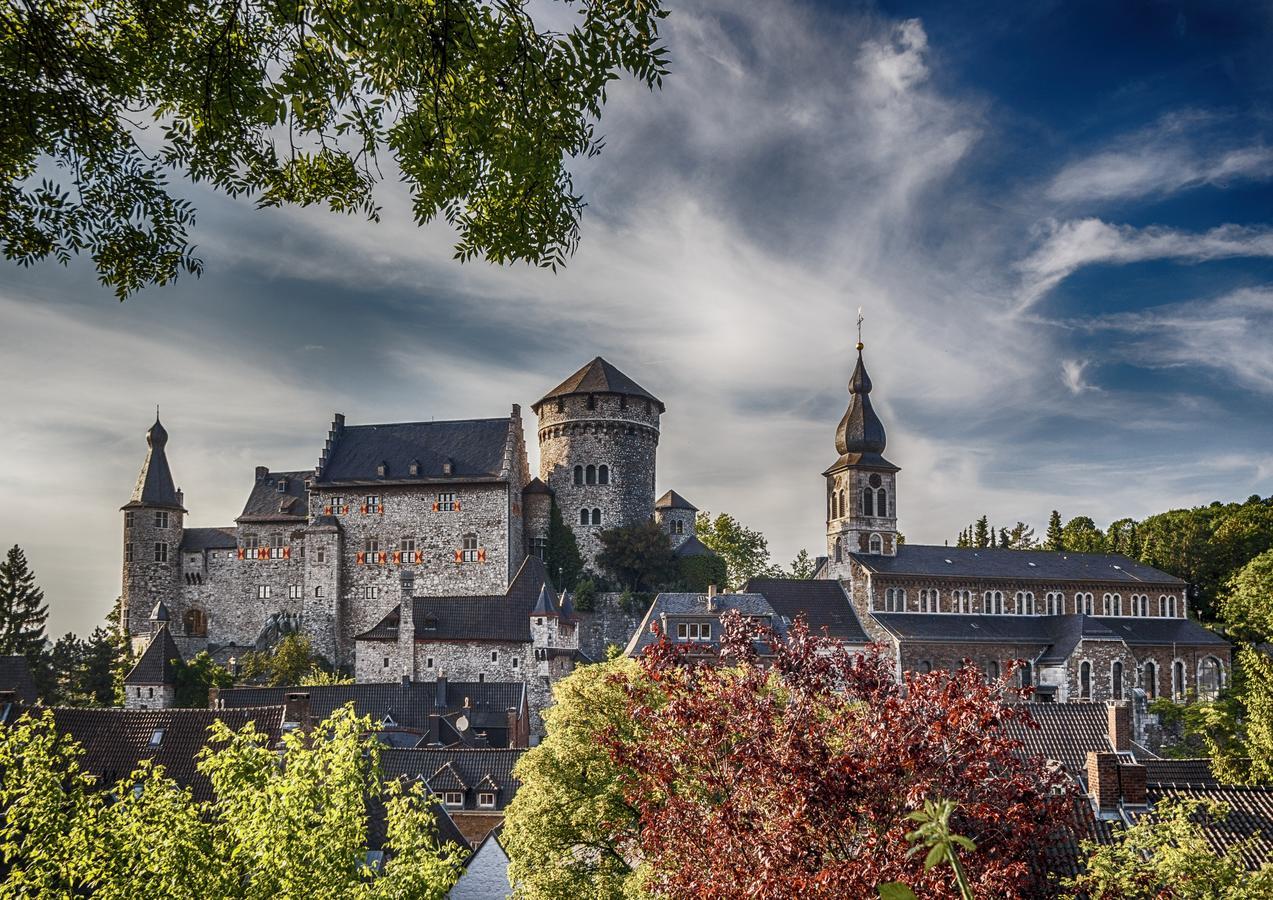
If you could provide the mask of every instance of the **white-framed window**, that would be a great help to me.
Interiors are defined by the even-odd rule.
[[[1002,591],[986,591],[983,595],[983,609],[985,613],[990,614],[1002,615],[1004,612],[1004,596]]]
[[[1122,599],[1120,594],[1114,593],[1107,593],[1103,595],[1103,605],[1104,615],[1117,617],[1122,615]]]
[[[364,564],[368,565],[372,565],[377,562],[380,549],[379,541],[377,537],[364,537],[363,558]]]
[[[322,585],[316,585],[314,589],[314,598],[321,598],[324,596],[323,587]]]
[[[1035,595],[1029,591],[1018,591],[1015,595],[1015,612],[1019,615],[1035,615]]]
[[[454,511],[457,506],[454,492],[442,492],[437,495],[436,507],[438,511]]]
[[[1064,614],[1064,595],[1060,592],[1047,592],[1045,600],[1047,615],[1059,615]]]
[[[678,640],[699,641],[711,641],[711,624],[704,622],[677,622],[677,636]]]
[[[166,511],[160,510],[154,512],[154,526],[160,528],[165,528],[169,527],[169,513]]]
[[[883,553],[882,537],[880,534],[871,534],[869,541],[869,553],[878,555]]]
[[[1076,612],[1089,616],[1093,615],[1094,595],[1090,593],[1075,593],[1075,606]]]
[[[272,594],[272,589],[270,585],[258,585],[258,599],[270,599]]]
[[[496,796],[494,792],[485,791],[479,792],[477,802],[478,807],[484,809],[491,809],[495,808],[496,802]]]
[[[679,519],[671,521],[671,534],[680,535],[684,533],[684,521]]]
[[[288,590],[288,599],[303,599],[303,587],[300,585],[289,585]]]
[[[1160,596],[1160,614],[1170,617],[1177,617],[1176,604],[1176,599],[1175,595]]]
[[[477,562],[479,557],[478,540],[476,534],[470,533],[462,536],[461,559],[464,562]]]
[[[168,556],[169,546],[167,542],[156,542],[154,545],[154,561],[164,563],[168,562]]]
[[[906,593],[905,589],[899,588],[887,588],[884,593],[884,610],[890,612],[906,612]]]
[[[951,592],[951,596],[952,612],[963,614],[968,614],[972,612],[972,591],[965,589],[959,589]]]
[[[364,599],[378,599],[380,594],[379,586],[372,585],[368,585],[363,587],[363,595]]]
[[[461,808],[463,805],[463,793],[459,791],[445,791],[443,797],[444,805],[453,808]]]
[[[921,612],[930,613],[940,612],[940,591],[937,589],[919,589],[919,604]]]
[[[333,514],[338,515],[342,513],[342,509],[344,505],[344,499],[342,495],[333,495],[327,498],[327,505],[331,507]]]
[[[382,497],[379,495],[366,495],[363,499],[363,505],[368,513],[375,513],[382,504]]]

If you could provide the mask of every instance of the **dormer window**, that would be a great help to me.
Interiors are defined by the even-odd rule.
[[[453,462],[451,459],[447,459],[443,462],[442,469],[443,474],[449,476],[453,474],[454,468]]]
[[[286,478],[279,478],[276,483],[276,490],[280,493],[286,493],[288,486],[288,482]]]
[[[446,791],[443,796],[444,805],[453,808],[463,808],[463,793],[459,791]]]
[[[382,461],[377,467],[377,473],[378,477],[385,477],[388,473],[389,467],[387,462]]]
[[[479,792],[478,797],[477,804],[479,808],[486,809],[491,809],[495,808],[496,802],[495,792]]]
[[[413,460],[409,465],[408,470],[410,476],[418,476],[420,473],[420,464],[418,460]]]

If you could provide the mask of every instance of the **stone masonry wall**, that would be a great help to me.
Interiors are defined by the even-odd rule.
[[[590,396],[577,395],[545,402],[539,409],[540,478],[552,489],[563,516],[574,531],[587,566],[594,567],[599,545],[596,536],[600,530],[648,521],[653,514],[656,456],[659,433],[659,407],[643,399],[605,395]],[[574,466],[608,466],[609,484],[574,484]],[[591,524],[592,509],[601,510],[601,524]],[[580,522],[580,510],[589,510],[589,525]]]
[[[933,669],[953,670],[961,666],[964,658],[969,658],[980,671],[987,673],[991,671],[990,662],[998,662],[1000,674],[1006,674],[1011,665],[1018,659],[1028,661],[1036,657],[1046,646],[1041,644],[1025,644],[1005,643],[985,644],[975,643],[959,644],[904,641],[901,645],[901,664],[904,671],[922,671],[921,663],[927,661]]]
[[[180,547],[183,531],[183,513],[176,510],[162,510],[168,515],[168,526],[156,525],[155,516],[160,510],[148,507],[134,507],[124,511],[123,545],[121,549],[122,569],[121,611],[134,651],[140,653],[144,648],[150,636],[149,616],[158,600],[168,604],[180,582]],[[167,544],[167,561],[155,561],[155,543]],[[128,561],[128,547],[132,544],[132,560]]]
[[[642,613],[626,612],[617,601],[621,595],[617,593],[604,593],[597,596],[594,611],[578,613],[580,650],[593,661],[605,661],[608,646],[615,645],[622,650],[628,643],[638,627],[642,617]]]

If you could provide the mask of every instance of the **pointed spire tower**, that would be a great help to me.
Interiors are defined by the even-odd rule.
[[[826,511],[829,573],[836,578],[849,578],[849,554],[895,555],[897,550],[896,502],[895,493],[897,467],[882,456],[886,446],[885,429],[871,403],[872,384],[862,354],[861,328],[862,318],[859,312],[857,359],[848,387],[850,398],[849,405],[836,430],[834,447],[839,455],[835,463],[823,473],[826,480]]]

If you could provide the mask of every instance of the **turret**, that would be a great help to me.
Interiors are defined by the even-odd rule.
[[[148,451],[129,502],[121,508],[124,516],[124,531],[121,624],[138,651],[152,632],[148,616],[159,601],[172,596],[180,581],[180,549],[184,533],[183,518],[186,512],[181,491],[176,488],[166,456],[167,432],[157,416],[146,434]]]
[[[678,548],[688,540],[696,536],[696,520],[697,508],[674,490],[669,490],[655,502],[655,520],[665,530],[674,549]]]

